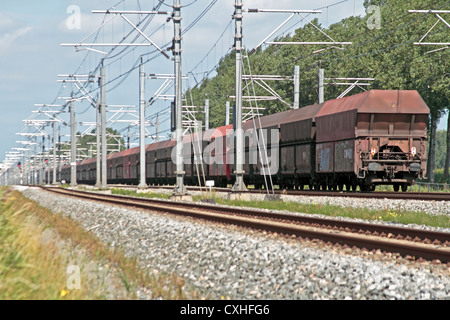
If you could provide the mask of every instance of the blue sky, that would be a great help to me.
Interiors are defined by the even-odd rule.
[[[4,159],[5,153],[15,147],[22,147],[16,141],[25,139],[15,133],[28,132],[33,128],[26,127],[22,120],[39,118],[31,112],[38,109],[34,104],[64,103],[55,99],[60,95],[70,95],[71,86],[63,87],[61,83],[57,83],[57,75],[74,73],[85,74],[95,70],[104,55],[84,50],[77,53],[73,47],[63,47],[60,43],[79,43],[102,23],[106,15],[90,13],[94,10],[105,10],[117,4],[116,10],[151,10],[158,0],[95,0],[38,0],[0,0],[0,132],[3,140],[0,146],[0,163]],[[227,28],[234,10],[234,0],[219,0],[214,5],[191,30],[183,36],[183,73],[193,72],[200,78],[205,71],[209,71],[230,48],[233,42],[234,24]],[[280,14],[249,14],[244,16],[244,44],[251,49],[284,20],[288,17]],[[138,73],[135,69],[128,76],[114,82],[108,87],[107,104],[138,105]],[[335,0],[307,1],[303,0],[243,0],[244,8],[303,9],[313,9],[328,6],[341,1]],[[323,25],[335,23],[348,16],[365,14],[361,0],[349,0],[324,10],[318,17]],[[124,73],[131,68],[141,54],[154,49],[147,47],[130,49],[123,56],[107,59],[107,78],[112,79]],[[166,16],[158,16],[150,23],[145,31],[153,41],[161,46],[172,40],[173,28],[172,22],[166,23]],[[112,21],[99,30],[97,43],[118,42],[131,27],[120,17],[115,17]],[[182,23],[185,28],[210,4],[212,0],[181,0],[183,19]],[[145,66],[146,73],[173,73],[173,63],[157,53]],[[86,102],[76,104],[79,121],[95,121],[95,112]],[[72,4],[80,8],[79,28],[69,28],[67,22],[73,15],[67,10]],[[156,80],[146,80],[146,97],[150,97],[160,85]],[[160,112],[167,117],[167,102],[156,103],[148,112]],[[172,0],[167,0],[160,10],[171,11]],[[192,77],[183,83],[184,88],[196,84]],[[445,128],[446,120],[440,120],[440,128]],[[63,135],[69,133],[68,128],[62,128]],[[92,42],[95,36],[91,36],[84,42]],[[131,20],[137,24],[137,17],[132,15]],[[210,54],[199,64],[210,49]],[[109,51],[110,47],[96,49]],[[60,116],[68,121],[67,114]],[[88,127],[80,127],[78,131],[82,131]]]

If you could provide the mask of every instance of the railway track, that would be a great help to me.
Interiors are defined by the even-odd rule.
[[[351,191],[347,192],[329,191],[302,190],[275,190],[274,194],[278,195],[307,196],[341,197],[358,198],[392,199],[405,200],[439,201],[450,201],[450,193],[441,192],[389,192],[385,191],[373,192],[357,192]],[[188,190],[195,191],[209,191],[209,189],[205,187],[187,187]],[[136,189],[136,186],[128,185],[112,185],[109,187]],[[173,190],[174,186],[150,186],[151,189],[168,189]],[[268,193],[264,190],[257,190],[249,189],[247,193],[264,194]],[[213,188],[217,192],[231,192],[230,188]]]
[[[51,187],[40,187],[48,191],[95,201],[99,201],[117,205],[133,207],[157,212],[168,213],[239,226],[303,238],[318,239],[327,242],[372,250],[378,250],[398,253],[402,255],[429,260],[438,260],[445,263],[450,263],[450,233],[416,229],[376,224],[344,221],[328,218],[321,218],[291,214],[284,214],[252,209],[220,206],[215,205],[186,202],[177,202],[158,199],[144,199],[133,197],[113,195]]]
[[[293,195],[303,195],[320,196],[339,197],[364,198],[389,199],[413,200],[434,201],[450,201],[450,193],[443,193],[421,192],[358,192],[347,192],[325,191],[291,191],[286,194]]]

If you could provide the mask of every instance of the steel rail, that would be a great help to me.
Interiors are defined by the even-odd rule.
[[[78,196],[87,199],[106,202],[112,204],[131,206],[148,210],[193,217],[202,219],[252,228],[289,235],[294,235],[299,237],[319,239],[328,242],[343,244],[371,250],[376,249],[392,252],[397,252],[404,256],[408,255],[431,260],[439,260],[446,263],[450,261],[450,233],[374,224],[308,217],[289,214],[282,214],[258,210],[207,205],[203,204],[183,202],[176,202],[152,199],[142,199],[134,197],[101,194],[97,193],[51,187],[42,187],[43,189],[61,194]],[[430,242],[438,240],[438,244],[417,243],[402,239],[395,239],[395,236],[426,239]],[[316,225],[322,226],[326,225],[345,229],[345,231],[330,229],[325,229]],[[375,236],[376,233],[390,234],[391,238]],[[299,222],[310,224],[306,226],[295,224]],[[365,235],[366,231],[370,231],[370,235]],[[278,221],[267,220],[269,217]]]
[[[214,205],[203,203],[187,202],[183,202],[182,206],[190,209],[214,211],[220,213],[258,217],[259,218],[283,220],[293,223],[299,223],[311,225],[326,225],[333,228],[337,228],[354,230],[360,232],[364,232],[368,231],[380,234],[384,233],[399,236],[423,239],[427,239],[432,241],[437,240],[443,243],[450,243],[450,233],[410,228],[398,226],[386,225],[364,222],[339,220],[330,218],[324,218],[291,214],[278,213],[259,209]],[[82,195],[88,195],[88,199],[98,195],[113,201],[120,199],[131,201],[142,204],[148,205],[152,203],[169,206],[174,205],[179,206],[179,203],[173,202],[166,200],[142,198],[120,195],[100,194],[93,192],[88,192],[77,190],[70,190],[70,193],[76,193]],[[61,191],[61,193],[68,193],[64,189],[52,187],[44,189],[51,191]]]

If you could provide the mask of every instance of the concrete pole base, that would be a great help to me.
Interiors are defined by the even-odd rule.
[[[173,195],[169,197],[169,200],[176,201],[187,201],[192,202],[193,200],[193,199],[192,195]]]

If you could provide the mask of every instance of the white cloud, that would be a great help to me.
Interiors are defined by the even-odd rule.
[[[3,31],[8,29],[14,26],[15,24],[12,18],[5,14],[1,12],[0,13],[0,31]]]
[[[118,15],[108,15],[87,13],[81,12],[79,19],[79,28],[70,28],[70,23],[74,20],[67,20],[73,17],[69,15],[58,24],[58,30],[68,35],[73,34],[79,41],[84,40],[83,42],[92,42],[97,34],[99,29],[100,30],[98,42],[117,42],[121,40],[123,36],[127,34],[132,30],[134,30],[127,22]],[[165,22],[166,16],[158,16],[153,19],[150,27],[146,29],[146,34],[152,33],[156,26],[160,26]],[[135,25],[137,25],[139,17],[131,15],[125,16]],[[142,25],[138,27],[142,30]],[[137,35],[136,30],[133,34]],[[157,37],[163,37],[158,35]]]
[[[7,50],[11,48],[16,40],[19,38],[24,36],[34,29],[33,27],[23,27],[11,32],[0,35],[0,55],[4,54]]]

